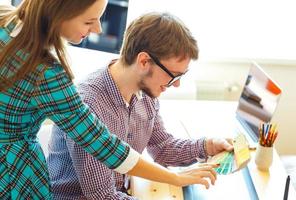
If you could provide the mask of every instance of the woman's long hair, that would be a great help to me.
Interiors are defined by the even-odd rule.
[[[21,23],[23,27],[18,35],[14,38],[5,46],[0,46],[0,68],[7,67],[11,69],[10,65],[14,56],[21,53],[20,57],[26,57],[26,59],[21,60],[20,67],[16,69],[12,76],[0,76],[0,91],[6,90],[10,87],[17,81],[23,78],[27,74],[35,70],[39,64],[52,64],[53,61],[57,59],[61,64],[71,79],[73,78],[72,72],[67,62],[65,53],[64,42],[61,37],[60,32],[60,28],[63,21],[68,20],[81,14],[97,0],[23,0],[22,4],[15,9],[4,9],[3,14],[0,14],[0,26],[2,27],[9,21],[13,20],[17,23]],[[51,51],[54,50],[56,55],[54,57]]]

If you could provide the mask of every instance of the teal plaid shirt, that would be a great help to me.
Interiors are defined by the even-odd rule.
[[[109,168],[113,169],[118,167],[122,164],[127,161],[130,156],[131,150],[126,144],[121,142],[118,138],[109,132],[105,125],[92,114],[87,106],[83,104],[72,82],[59,64],[55,63],[45,69],[44,65],[40,64],[35,71],[26,75],[23,79],[18,81],[10,88],[4,92],[0,92],[0,199],[51,199],[50,186],[48,172],[43,152],[36,138],[37,133],[42,123],[46,118],[50,118],[54,122],[74,140],[78,144],[82,147],[89,153],[105,164]],[[4,66],[0,66],[0,76],[9,76],[15,72],[19,67],[20,61],[24,59],[18,55],[14,55],[8,65]],[[11,40],[10,33],[14,26],[11,22],[8,27],[0,28],[0,51]],[[41,81],[36,87],[35,83],[37,78]],[[41,73],[41,77],[37,75]]]

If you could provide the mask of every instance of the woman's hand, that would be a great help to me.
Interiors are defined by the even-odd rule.
[[[204,185],[207,190],[210,186],[210,181],[213,186],[217,178],[217,174],[214,168],[220,166],[217,164],[210,164],[204,163],[206,164],[199,164],[193,165],[186,169],[176,173],[176,182],[172,183],[171,184],[179,186],[185,186],[193,184],[200,184]]]

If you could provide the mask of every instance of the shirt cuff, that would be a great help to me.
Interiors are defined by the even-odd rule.
[[[207,160],[208,154],[207,156],[206,145],[206,138],[204,137],[199,139],[198,139],[195,144],[194,148],[191,150],[193,150],[192,155],[194,155],[200,163],[201,162],[205,162]]]
[[[127,157],[121,165],[114,169],[117,172],[121,174],[125,174],[133,168],[134,168],[138,161],[140,157],[140,154],[136,151],[134,149],[130,148],[129,153]]]

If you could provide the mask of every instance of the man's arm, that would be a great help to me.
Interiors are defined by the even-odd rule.
[[[175,138],[170,134],[166,130],[164,126],[163,121],[159,113],[159,103],[157,100],[155,106],[156,113],[154,122],[153,127],[153,132],[150,140],[147,147],[148,152],[152,156],[155,161],[164,166],[182,166],[189,165],[196,162],[198,158],[202,159],[206,158],[205,143],[205,138],[201,138],[196,140],[183,139],[179,139]]]
[[[154,159],[157,162],[164,166],[185,166],[194,163],[199,159],[203,160],[210,156],[214,155],[225,150],[228,151],[233,151],[232,141],[231,139],[217,138],[207,138],[203,137],[198,139],[178,139],[169,134],[164,127],[163,121],[158,111],[158,103],[157,101],[155,107],[156,111],[155,122],[153,126],[153,132],[150,140],[147,147],[148,151]]]

